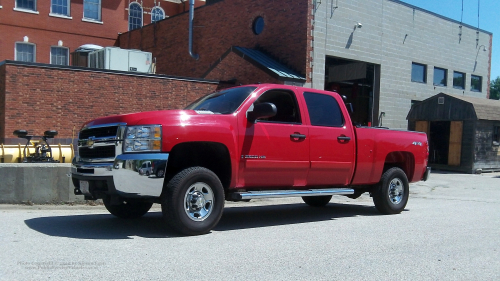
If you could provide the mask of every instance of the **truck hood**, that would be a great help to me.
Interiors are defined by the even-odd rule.
[[[81,128],[96,126],[106,124],[117,124],[124,123],[127,125],[138,125],[161,124],[178,124],[180,125],[190,123],[206,123],[219,118],[223,115],[200,111],[188,110],[164,110],[160,111],[154,111],[134,113],[110,116],[99,118],[86,122]]]

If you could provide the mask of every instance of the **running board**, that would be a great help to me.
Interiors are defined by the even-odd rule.
[[[244,200],[264,198],[273,198],[292,197],[315,196],[345,195],[351,195],[355,192],[353,189],[335,188],[329,189],[321,189],[299,190],[280,190],[258,191],[237,192],[231,193],[231,200]]]

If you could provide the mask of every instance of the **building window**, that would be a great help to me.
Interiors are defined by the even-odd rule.
[[[35,56],[35,52],[36,48],[34,44],[26,43],[16,43],[15,47],[16,51],[15,56],[15,60],[19,61],[30,62],[35,62],[36,58]]]
[[[500,126],[494,126],[493,129],[493,145],[496,146],[500,146]]]
[[[434,73],[433,84],[436,86],[447,86],[447,70],[445,69],[435,67],[434,69]]]
[[[27,10],[36,11],[36,0],[16,0],[16,8],[19,9],[23,9]]]
[[[143,19],[143,15],[142,8],[140,4],[136,2],[134,2],[129,5],[129,30],[133,30],[142,27]]]
[[[426,83],[426,78],[427,74],[426,65],[416,63],[412,63],[412,72],[411,81],[413,82]]]
[[[69,65],[69,49],[64,47],[51,47],[50,62],[51,64],[62,65]]]
[[[151,12],[151,22],[155,22],[161,20],[165,18],[165,14],[162,8],[160,7],[154,7]]]
[[[85,19],[89,19],[97,21],[101,21],[101,0],[83,0],[84,8],[84,17]]]
[[[482,91],[482,78],[481,76],[471,75],[471,91],[480,92]]]
[[[459,89],[465,89],[465,73],[457,72],[455,70],[453,78],[453,87]]]
[[[70,4],[70,0],[51,0],[51,13],[54,14],[68,16],[70,15],[70,10],[69,8]]]

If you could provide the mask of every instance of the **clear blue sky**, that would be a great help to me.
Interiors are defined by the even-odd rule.
[[[493,33],[493,41],[491,69],[491,79],[494,79],[500,76],[500,0],[463,0],[463,23],[477,27],[478,23],[478,2],[479,4],[479,28]],[[455,20],[460,21],[462,12],[462,0],[401,0],[407,3],[441,15]]]

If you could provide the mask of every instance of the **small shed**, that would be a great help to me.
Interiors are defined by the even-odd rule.
[[[500,101],[480,98],[468,97],[441,93],[413,105],[407,117],[409,130],[425,132],[428,136],[429,142],[429,165],[436,169],[448,170],[472,173],[487,171],[500,171],[500,152],[499,148],[500,138]]]

